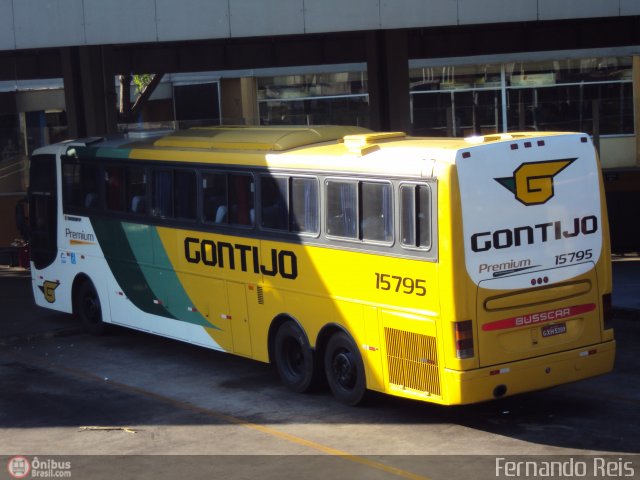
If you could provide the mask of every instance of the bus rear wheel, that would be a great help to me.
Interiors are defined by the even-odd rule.
[[[362,359],[356,344],[345,332],[339,331],[330,338],[325,351],[324,363],[328,384],[335,398],[342,403],[353,406],[359,404],[364,398],[366,391],[366,380],[364,366]]]
[[[87,280],[80,284],[75,296],[75,313],[86,330],[93,335],[101,335],[105,333],[108,325],[102,321],[102,313],[100,301],[97,293],[92,283]]]
[[[274,345],[274,358],[277,371],[283,383],[290,389],[300,393],[308,391],[312,387],[314,376],[314,355],[306,336],[300,327],[294,321],[287,321],[280,326],[276,334]]]

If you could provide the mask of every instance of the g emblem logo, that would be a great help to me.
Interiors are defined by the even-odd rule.
[[[55,295],[55,291],[60,284],[57,282],[49,281],[45,281],[42,286],[39,286],[39,289],[43,292],[45,300],[49,303],[54,303],[56,299]]]
[[[539,205],[545,203],[554,196],[554,177],[576,160],[576,158],[570,159],[553,160],[542,162],[530,162],[521,164],[514,172],[513,177],[495,178],[498,182],[510,191],[515,194],[515,198],[525,205]]]

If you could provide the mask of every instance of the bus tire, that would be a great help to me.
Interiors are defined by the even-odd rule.
[[[335,398],[342,403],[352,406],[359,404],[364,398],[366,391],[366,379],[363,361],[356,344],[347,333],[340,331],[332,335],[328,342],[325,352],[324,363],[328,384]]]
[[[277,331],[274,344],[274,358],[277,371],[283,383],[290,389],[296,392],[300,393],[308,391],[312,387],[314,376],[314,355],[306,336],[300,327],[294,322],[289,320],[282,324]]]
[[[107,329],[107,324],[102,321],[102,312],[99,297],[91,281],[86,280],[79,285],[75,297],[75,305],[74,312],[87,332],[94,335],[103,335]]]

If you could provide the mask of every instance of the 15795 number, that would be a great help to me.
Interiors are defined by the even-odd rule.
[[[579,262],[589,260],[593,257],[592,249],[588,249],[586,250],[571,252],[565,254],[555,255],[555,265],[562,265],[568,263]]]
[[[418,296],[426,296],[426,280],[422,279],[416,279],[409,277],[405,277],[381,273],[376,272],[376,289],[390,291],[401,292],[409,295],[414,294]]]

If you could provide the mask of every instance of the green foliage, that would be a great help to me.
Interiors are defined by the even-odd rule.
[[[137,90],[137,95],[141,95],[142,93],[152,80],[153,80],[154,76],[153,74],[133,74],[133,82],[135,83]]]

